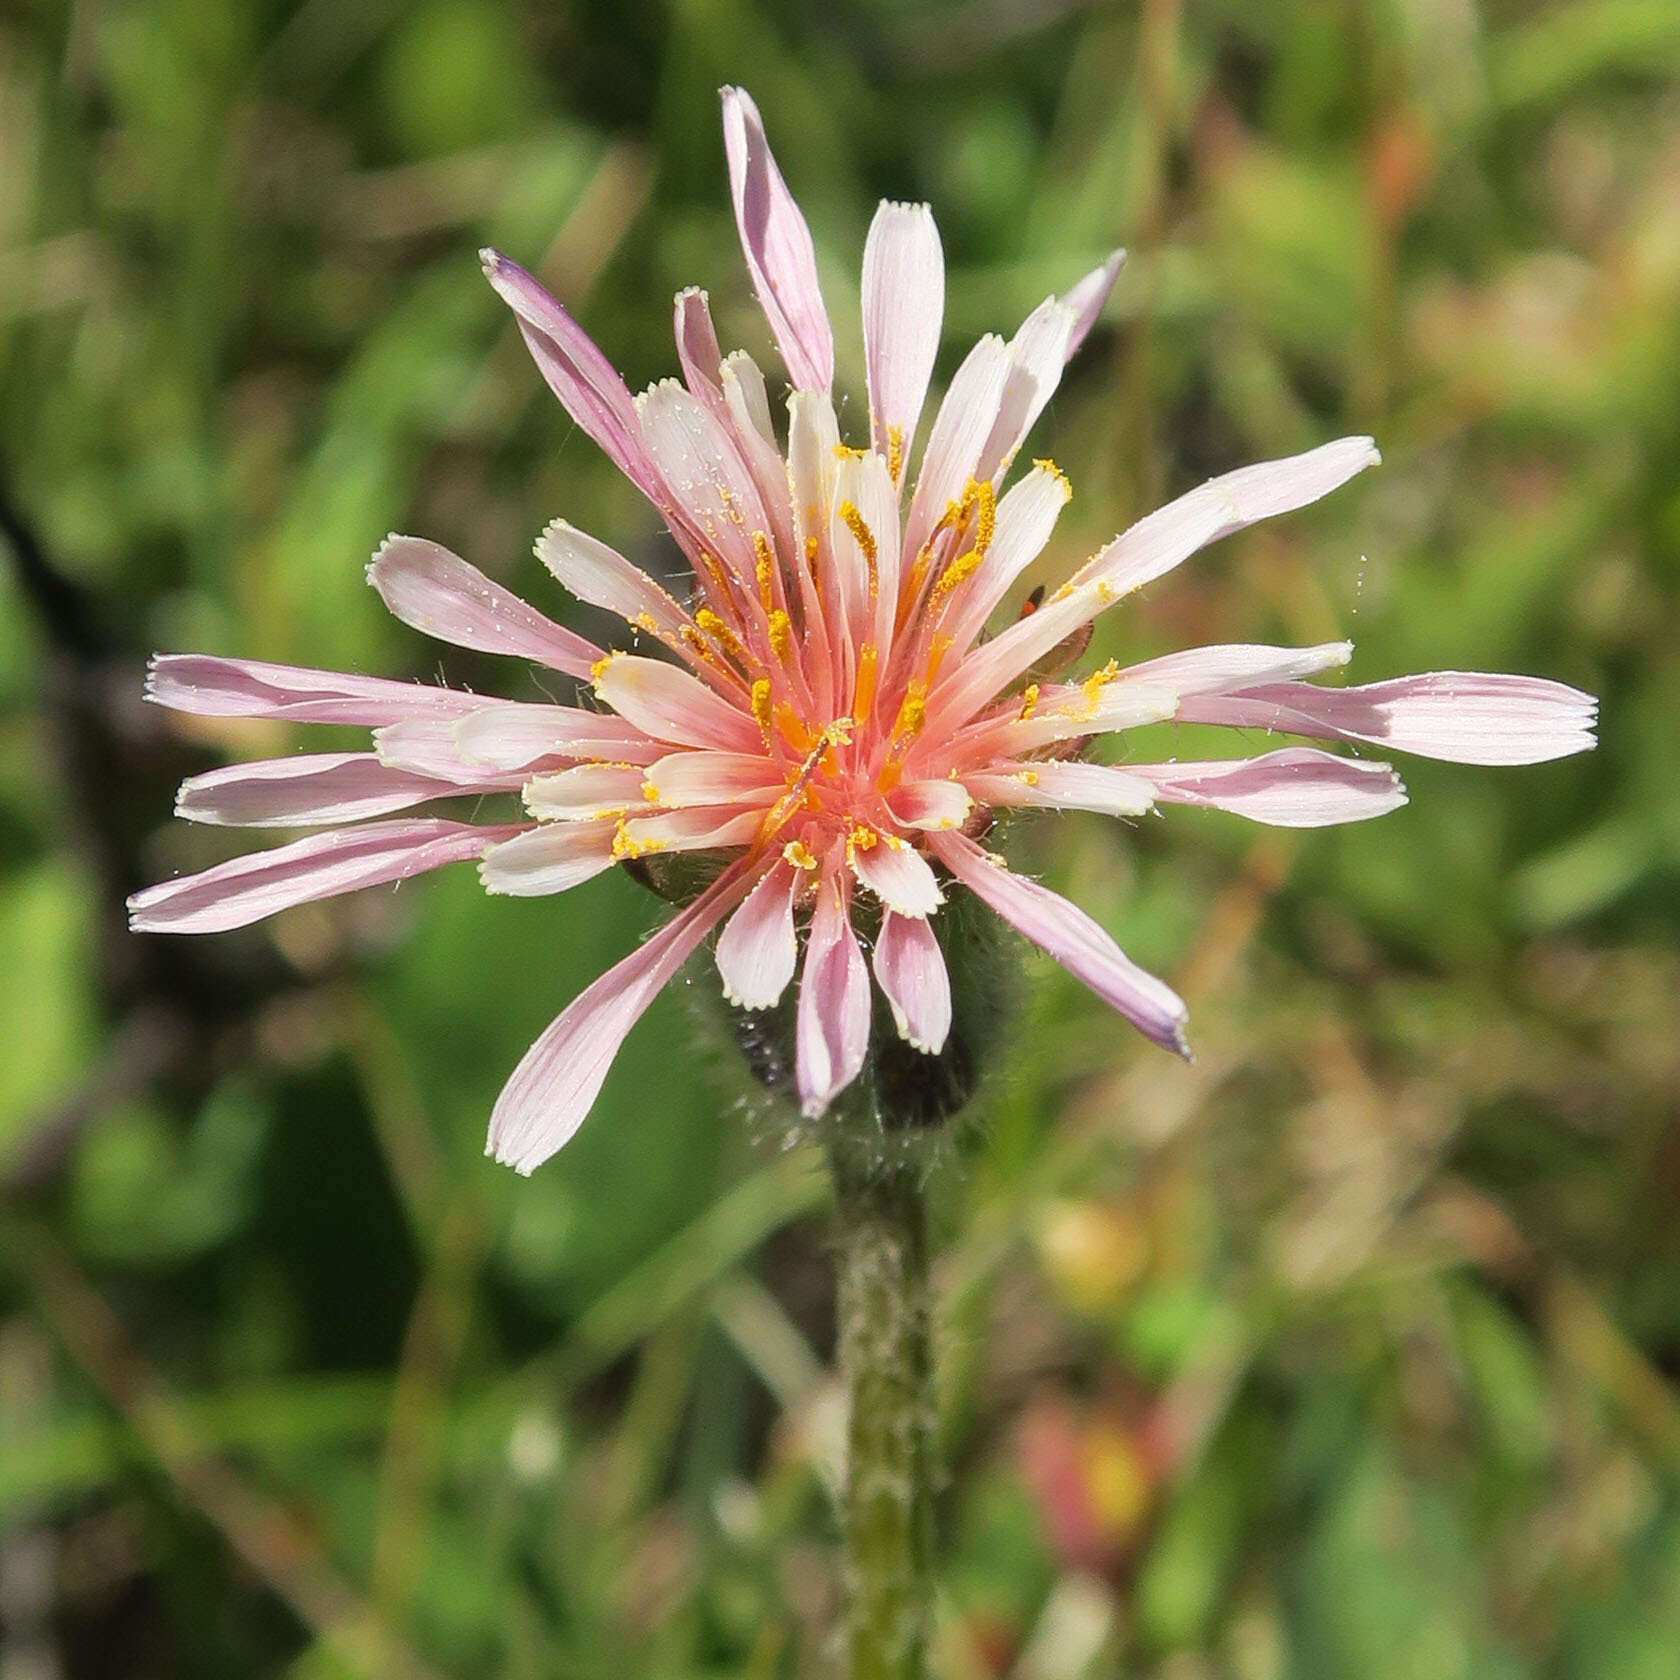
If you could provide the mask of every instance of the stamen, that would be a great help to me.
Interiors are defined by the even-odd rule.
[[[759,726],[767,747],[771,738],[772,713],[771,702],[771,683],[767,677],[761,677],[753,682],[751,689],[751,707],[753,715]]]
[[[996,515],[996,499],[995,488],[990,480],[976,483],[970,480],[975,490],[976,514],[976,533],[974,539],[974,549],[977,554],[984,555],[991,543],[995,531]]]
[[[773,589],[774,557],[768,536],[762,532],[754,532],[752,537],[756,560],[756,581],[762,606],[767,614],[772,611],[774,602]]]
[[[775,609],[770,612],[768,626],[771,645],[777,657],[784,665],[788,666],[794,643],[793,630],[790,617],[785,610]]]
[[[736,634],[721,618],[717,613],[708,608],[702,608],[695,615],[695,623],[720,646],[727,655],[745,669],[752,663],[746,649]]]
[[[893,728],[895,750],[902,750],[925,724],[926,710],[927,684],[918,680],[912,680],[908,685]]]
[[[902,428],[896,425],[890,425],[887,429],[889,475],[894,484],[898,484],[903,470],[905,441]]]
[[[810,749],[811,737],[808,729],[790,704],[784,701],[776,704],[773,710],[774,723],[784,739],[794,751],[803,753]]]
[[[803,871],[812,871],[818,867],[818,859],[801,841],[795,840],[788,843],[783,850],[783,859],[792,866]]]
[[[936,603],[948,598],[981,564],[985,552],[977,537],[975,546],[960,556],[947,567],[935,584],[932,593],[932,601]]]
[[[877,678],[879,655],[877,646],[872,642],[866,642],[860,650],[855,698],[851,716],[860,727],[869,716],[875,692]]]
[[[1036,711],[1040,694],[1039,684],[1034,683],[1027,686],[1022,695],[1022,702],[1018,721],[1025,721],[1031,718]]]
[[[879,586],[878,556],[876,539],[855,505],[849,501],[842,501],[837,510],[838,515],[850,531],[863,554],[869,578],[869,597],[872,602],[878,596]]]

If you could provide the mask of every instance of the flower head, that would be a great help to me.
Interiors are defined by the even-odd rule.
[[[288,906],[473,858],[489,891],[527,896],[560,892],[622,861],[690,852],[724,860],[708,887],[569,1006],[529,1050],[495,1105],[489,1148],[523,1172],[555,1153],[583,1120],[623,1039],[658,991],[713,932],[723,992],[743,1010],[770,1009],[797,980],[795,1080],[805,1114],[816,1116],[860,1073],[868,1051],[874,978],[903,1040],[936,1054],[952,1028],[951,986],[931,921],[954,890],[972,893],[1162,1045],[1184,1050],[1184,1004],[1073,904],[1010,870],[981,844],[993,811],[1032,806],[1135,815],[1163,802],[1219,807],[1263,822],[1303,828],[1380,816],[1406,797],[1390,766],[1300,745],[1233,760],[1108,766],[1078,756],[1094,737],[1173,717],[1480,763],[1536,762],[1590,747],[1596,703],[1565,686],[1528,677],[1439,673],[1340,689],[1309,680],[1347,662],[1351,647],[1210,646],[1057,682],[1040,673],[1108,607],[1220,537],[1315,501],[1379,459],[1370,439],[1352,438],[1208,482],[1115,537],[1031,612],[987,636],[1010,588],[1047,545],[1070,488],[1047,459],[1012,475],[1016,454],[1109,294],[1120,255],[1034,311],[1011,339],[983,337],[957,369],[918,457],[914,450],[942,324],[944,272],[939,236],[926,206],[883,203],[871,226],[861,268],[869,437],[843,439],[831,397],[833,346],[809,231],[776,166],[750,98],[724,90],[724,126],[735,211],[748,266],[791,382],[783,445],[763,373],[746,353],[722,354],[703,292],[676,298],[675,336],[682,375],[634,397],[600,351],[531,275],[493,251],[482,258],[544,377],[569,413],[655,505],[692,567],[692,593],[680,600],[607,545],[557,520],[538,539],[537,555],[567,591],[623,620],[641,651],[608,651],[561,627],[435,543],[393,535],[372,560],[368,577],[395,616],[446,641],[541,664],[584,685],[579,704],[521,704],[456,690],[205,656],[161,655],[151,665],[150,698],[184,711],[371,727],[373,749],[234,765],[187,781],[177,809],[198,822],[320,828],[309,837],[140,892],[130,904],[136,929],[198,933],[236,927]],[[520,792],[528,820],[495,827],[399,811],[485,791]]]

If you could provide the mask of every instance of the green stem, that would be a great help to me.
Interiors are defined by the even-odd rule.
[[[830,1159],[835,1185],[840,1360],[849,1395],[848,1472],[844,1511],[849,1680],[925,1680],[930,1599],[933,1390],[930,1340],[926,1204],[919,1170],[914,1161],[884,1159],[879,1142],[844,1139],[831,1145]]]

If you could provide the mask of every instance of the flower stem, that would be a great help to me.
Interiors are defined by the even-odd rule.
[[[848,1464],[844,1525],[849,1680],[925,1680],[930,1597],[933,1390],[930,1340],[926,1204],[920,1169],[913,1159],[893,1159],[879,1144],[848,1137],[830,1143],[837,1231],[839,1354],[849,1399]]]

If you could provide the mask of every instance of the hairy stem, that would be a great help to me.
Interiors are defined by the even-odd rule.
[[[839,1355],[849,1397],[848,1472],[844,1511],[849,1680],[925,1680],[930,1599],[932,1430],[933,1410],[925,1199],[919,1170],[913,1161],[895,1160],[861,1142],[845,1138],[831,1144],[838,1244]]]

